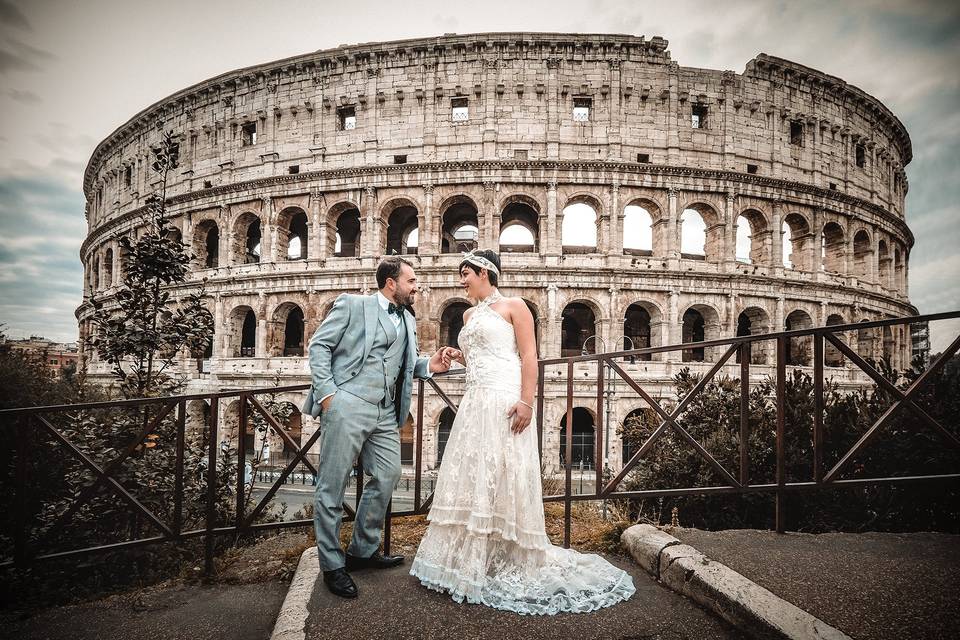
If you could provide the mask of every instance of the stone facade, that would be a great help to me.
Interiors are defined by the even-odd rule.
[[[682,67],[670,59],[665,39],[626,36],[504,33],[458,36],[347,46],[226,73],[172,95],[134,116],[95,149],[84,176],[89,232],[81,250],[87,294],[109,301],[122,268],[118,237],[137,233],[145,197],[156,187],[149,165],[157,118],[180,135],[180,166],[169,190],[174,223],[195,257],[191,281],[176,293],[195,290],[204,280],[217,331],[209,356],[200,367],[183,357],[194,390],[270,385],[277,372],[288,383],[308,382],[303,347],[340,292],[372,292],[378,257],[393,252],[413,254],[423,291],[417,310],[422,351],[455,340],[464,303],[456,272],[464,245],[502,250],[504,294],[524,297],[536,317],[540,357],[630,346],[663,345],[724,336],[915,314],[907,295],[907,264],[913,237],[903,217],[911,143],[900,121],[875,98],[835,77],[761,53],[741,73]],[[672,353],[624,365],[659,397],[671,393],[670,377],[683,366],[705,371],[718,353]],[[547,372],[544,452],[548,467],[559,458],[560,424],[566,408],[565,387],[552,369]],[[863,353],[907,363],[910,335],[896,330],[845,335]],[[425,461],[435,465],[443,403],[430,392],[425,399]],[[596,414],[595,368],[576,368],[575,404],[589,423]],[[702,255],[680,252],[685,211],[695,211],[706,227]],[[609,421],[614,426],[643,404],[621,382],[610,402]],[[652,241],[645,249],[623,234],[634,208],[642,206]],[[563,230],[578,203],[597,239],[572,237]],[[830,351],[828,377],[851,385],[861,378]],[[500,246],[502,232],[520,225],[531,241]],[[738,229],[746,224],[750,233],[750,258],[736,255]],[[771,355],[760,348],[754,355],[756,375],[771,373]],[[88,335],[92,308],[87,301],[76,311],[82,336]],[[608,464],[620,466],[621,445],[612,428]],[[797,365],[809,363],[809,350],[798,344]],[[90,371],[107,371],[90,353]],[[790,240],[790,260],[784,260],[784,235]],[[456,397],[459,382],[442,383]],[[303,437],[317,427],[305,418]]]

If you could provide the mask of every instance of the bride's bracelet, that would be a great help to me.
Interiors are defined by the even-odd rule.
[[[526,402],[521,399],[517,401],[518,402],[528,407],[532,410],[534,410],[534,408],[532,404]]]

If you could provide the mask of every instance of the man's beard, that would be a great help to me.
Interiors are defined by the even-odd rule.
[[[415,293],[411,292],[404,294],[397,292],[394,297],[395,297],[395,303],[401,306],[408,307],[412,307],[414,303]]]

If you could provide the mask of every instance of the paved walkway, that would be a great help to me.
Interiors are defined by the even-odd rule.
[[[611,561],[633,575],[637,592],[628,602],[587,614],[567,614],[545,617],[522,616],[477,605],[457,604],[447,596],[424,588],[409,573],[409,564],[389,570],[366,570],[353,573],[361,594],[355,601],[332,596],[321,583],[314,589],[305,630],[307,639],[342,639],[397,638],[450,640],[459,639],[520,639],[527,640],[573,638],[578,640],[605,639],[697,640],[744,638],[742,634],[723,621],[700,608],[685,598],[657,584],[631,560],[613,557]]]
[[[784,534],[754,530],[730,530],[714,532],[677,528],[667,529],[669,533],[715,560],[726,565],[779,596],[858,640],[960,638],[960,536],[936,533]]]

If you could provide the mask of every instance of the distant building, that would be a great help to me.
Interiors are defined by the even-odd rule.
[[[16,340],[6,340],[5,345],[11,349],[34,357],[40,361],[50,370],[59,375],[64,367],[73,364],[75,369],[79,364],[79,352],[77,343],[59,343],[40,336],[32,336],[28,338]]]

